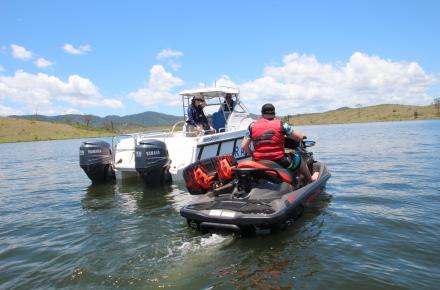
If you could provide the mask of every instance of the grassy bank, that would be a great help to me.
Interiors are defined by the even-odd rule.
[[[377,122],[386,121],[420,120],[427,119],[440,119],[440,114],[435,106],[412,106],[387,104],[360,108],[343,108],[333,111],[321,113],[308,114],[289,116],[286,120],[295,125],[341,124],[346,123]],[[149,131],[170,129],[172,126],[165,126],[150,128],[133,128],[122,132],[93,128],[82,125],[72,125],[23,119],[5,118],[0,118],[0,143],[13,142],[83,138],[93,137],[110,136],[120,133],[126,133],[142,131]],[[179,126],[178,130],[182,130]]]
[[[115,132],[106,130],[90,128],[86,129],[80,126],[73,126],[65,124],[21,119],[7,118],[0,118],[0,143],[29,141],[52,140],[62,139],[85,138],[89,137],[110,136]]]
[[[127,129],[123,131],[115,131],[106,129],[89,127],[79,124],[68,125],[68,124],[39,121],[23,119],[7,118],[0,117],[0,143],[32,141],[57,140],[64,139],[87,138],[109,136],[113,136],[116,134],[150,131],[166,130],[171,129],[171,126],[143,127]]]
[[[435,119],[440,118],[440,114],[435,106],[414,106],[400,105],[386,104],[359,108],[342,108],[337,110],[321,113],[307,114],[288,116],[289,123],[296,125],[306,125],[329,124],[359,123],[364,122],[398,121],[408,120],[412,120]]]

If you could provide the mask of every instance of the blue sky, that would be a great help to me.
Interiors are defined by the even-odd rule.
[[[273,101],[281,115],[322,111],[348,106],[390,103],[427,105],[440,94],[440,60],[439,53],[440,1],[19,1],[0,0],[0,115],[40,113],[50,115],[69,113],[95,114],[100,116],[133,114],[149,110],[178,115],[182,113],[177,94],[180,90],[216,83],[232,84],[240,88],[242,99],[251,111],[258,112],[262,104]]]

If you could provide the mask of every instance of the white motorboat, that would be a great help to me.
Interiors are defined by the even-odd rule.
[[[229,87],[213,87],[182,91],[178,94],[182,97],[183,119],[187,121],[187,110],[192,98],[196,96],[203,96],[206,103],[204,111],[214,129],[200,132],[195,131],[186,121],[178,121],[170,130],[154,132],[143,132],[113,136],[112,145],[102,141],[88,141],[83,143],[80,148],[80,165],[93,182],[103,182],[112,178],[123,179],[131,177],[141,176],[149,184],[165,183],[171,178],[176,181],[183,179],[182,172],[185,167],[199,160],[226,154],[231,154],[238,160],[248,157],[241,149],[241,143],[249,125],[254,120],[240,99],[238,89]],[[225,98],[226,94],[231,94],[234,102],[233,108],[226,107]]]

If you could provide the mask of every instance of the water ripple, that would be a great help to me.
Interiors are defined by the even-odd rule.
[[[233,235],[203,234],[189,228],[179,214],[180,208],[195,198],[187,193],[182,183],[162,188],[147,188],[140,182],[117,182],[93,187],[78,165],[78,148],[82,140],[72,140],[7,144],[0,145],[0,262],[0,289],[153,289],[162,288],[183,289],[278,288],[297,289],[436,289],[440,275],[440,218],[438,214],[440,201],[440,179],[437,173],[440,166],[440,159],[436,158],[440,149],[440,121],[435,121],[313,126],[298,128],[318,143],[313,149],[317,158],[327,163],[333,175],[320,199],[307,208],[303,217],[286,230],[274,235],[245,238]]]

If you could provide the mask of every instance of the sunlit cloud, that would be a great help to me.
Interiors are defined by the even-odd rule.
[[[38,58],[34,63],[37,67],[45,69],[43,68],[46,68],[50,67],[54,64],[52,62],[43,58]]]
[[[260,78],[239,84],[242,94],[251,104],[250,106],[256,111],[263,103],[270,102],[283,109],[283,113],[293,113],[320,112],[346,106],[354,107],[358,103],[366,106],[387,103],[425,105],[431,102],[433,97],[428,94],[429,87],[440,81],[437,76],[427,74],[417,62],[410,62],[386,60],[376,56],[372,56],[359,52],[355,52],[346,63],[339,64],[321,63],[315,56],[295,53],[287,55],[283,58],[283,64],[279,66],[273,65],[265,67],[263,74]]]
[[[25,47],[14,44],[11,44],[11,46],[12,56],[17,59],[24,60],[28,60],[32,58],[32,53],[25,48]]]
[[[164,63],[169,66],[172,70],[177,71],[181,68],[181,64],[178,60],[179,57],[183,56],[183,52],[173,50],[169,49],[165,49],[163,50],[157,54],[156,59],[166,62]]]
[[[160,60],[163,59],[175,57],[179,57],[183,56],[183,52],[173,50],[169,49],[165,49],[163,50],[157,54],[156,58]]]
[[[85,54],[91,51],[91,47],[89,44],[83,45],[81,45],[77,47],[75,47],[71,44],[68,44],[68,43],[63,46],[63,50],[66,52],[70,54],[76,55],[80,55]]]
[[[134,100],[138,103],[146,107],[151,107],[159,105],[174,105],[179,104],[181,100],[174,94],[170,91],[173,89],[184,84],[183,80],[179,78],[175,77],[170,73],[165,70],[163,66],[159,65],[153,65],[150,71],[150,77],[147,86],[143,88],[137,90],[128,94],[128,97]]]
[[[119,108],[123,106],[120,100],[103,98],[98,89],[89,79],[76,75],[72,75],[68,77],[67,81],[63,81],[57,77],[48,75],[43,73],[33,74],[20,70],[12,76],[8,76],[0,75],[0,100],[4,99],[16,104],[23,110],[29,113],[34,111],[37,106],[48,109],[55,106],[54,102],[64,102],[74,106],[85,107],[96,107]]]

